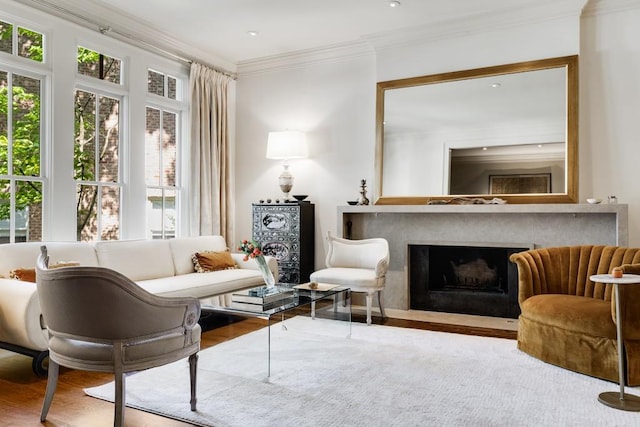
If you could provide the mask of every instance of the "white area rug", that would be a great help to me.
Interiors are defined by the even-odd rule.
[[[601,391],[619,391],[618,385],[575,373],[544,363],[517,350],[515,340],[481,337],[354,323],[351,339],[345,338],[348,329],[345,322],[297,317],[286,321],[286,332],[277,324],[272,327],[271,377],[266,383],[267,331],[263,329],[201,351],[198,369],[198,412],[189,411],[188,365],[186,360],[127,377],[127,405],[197,425],[214,426],[540,426],[640,426],[640,414],[612,409],[599,403],[596,398]],[[113,382],[84,391],[92,396],[113,401]],[[640,388],[626,388],[630,392],[640,395]]]

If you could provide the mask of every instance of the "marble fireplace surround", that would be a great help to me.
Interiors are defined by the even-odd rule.
[[[407,261],[408,244],[436,244],[440,242],[450,244],[458,242],[462,245],[469,243],[508,244],[521,243],[541,247],[587,244],[599,244],[628,246],[628,206],[624,204],[510,204],[504,205],[394,205],[338,206],[337,234],[348,238],[357,239],[373,237],[382,237],[388,240],[390,248],[390,263],[384,294],[384,306],[391,312],[409,312],[409,291]]]

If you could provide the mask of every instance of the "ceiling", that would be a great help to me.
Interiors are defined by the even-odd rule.
[[[149,39],[161,44],[168,40],[178,41],[184,47],[180,50],[191,58],[209,63],[217,62],[235,67],[239,64],[257,59],[362,42],[368,39],[395,35],[399,32],[415,30],[453,21],[468,21],[520,9],[526,6],[553,2],[553,0],[399,0],[400,6],[390,8],[388,0],[135,0],[17,0],[37,7],[61,10],[85,17],[104,28],[109,27],[114,31]],[[249,31],[257,32],[256,36],[248,35]]]

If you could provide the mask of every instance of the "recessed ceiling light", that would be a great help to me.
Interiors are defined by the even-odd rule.
[[[247,31],[247,34],[251,36],[257,36],[259,34],[258,31],[250,30],[251,31]]]
[[[490,86],[494,88],[498,88],[502,85],[500,83],[496,82],[497,83],[494,83]]]
[[[388,6],[392,8],[399,7],[401,5],[400,1],[394,0],[390,1],[389,0]]]
[[[484,151],[487,151],[488,149],[488,147],[482,147],[483,152]]]

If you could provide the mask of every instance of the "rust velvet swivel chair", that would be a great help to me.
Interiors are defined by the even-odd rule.
[[[640,248],[585,245],[535,249],[511,255],[510,260],[516,263],[518,271],[520,315],[518,327],[518,349],[546,362],[588,375],[615,382],[619,381],[616,327],[615,295],[613,285],[591,282],[590,276],[596,274],[609,274],[614,267],[622,266],[625,273],[640,273]],[[620,287],[624,335],[623,342],[627,385],[640,385],[640,285],[628,285]]]
[[[44,245],[36,266],[37,290],[44,319],[49,330],[49,365],[47,386],[40,421],[45,420],[56,389],[60,365],[74,369],[115,373],[115,404],[114,426],[123,426],[125,401],[125,373],[142,370],[162,365],[188,357],[191,383],[190,398],[191,410],[196,411],[196,372],[201,330],[197,322],[200,315],[200,302],[195,298],[169,298],[156,296],[145,291],[120,273],[103,267],[76,266],[53,269],[48,269],[48,257]]]

